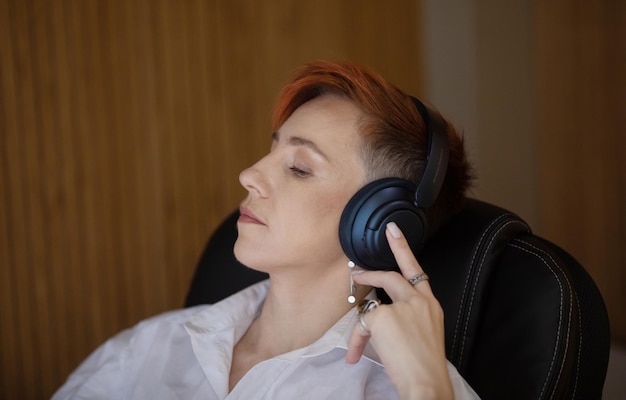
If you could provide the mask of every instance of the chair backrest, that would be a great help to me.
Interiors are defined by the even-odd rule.
[[[471,198],[464,209],[428,241],[418,259],[429,276],[433,290],[444,310],[447,357],[483,399],[600,399],[608,364],[610,337],[607,312],[599,291],[590,276],[578,262],[561,248],[533,234],[527,224],[516,215],[499,207]],[[236,235],[237,211],[224,221],[210,239],[200,260],[184,306],[215,302],[267,276],[247,268],[235,261],[232,250]]]

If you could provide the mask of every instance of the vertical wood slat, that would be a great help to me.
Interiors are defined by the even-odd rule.
[[[588,269],[598,284],[607,304],[614,339],[626,341],[626,319],[623,313],[623,306],[626,302],[626,274],[623,267],[626,263],[624,244],[626,240],[626,175],[624,165],[625,138],[624,112],[626,105],[624,77],[626,44],[626,8],[620,0],[594,2],[562,0],[553,2],[535,2],[537,61],[537,87],[539,174],[539,208],[542,233],[571,251]]]
[[[392,9],[377,1],[315,2],[267,1],[252,5],[246,1],[98,1],[62,0],[53,2],[0,0],[0,355],[0,398],[48,398],[83,358],[107,337],[147,316],[181,305],[197,259],[210,232],[244,195],[237,181],[238,172],[260,157],[269,147],[269,113],[278,89],[298,63],[312,59],[350,59],[370,65],[415,94],[420,86],[416,1],[404,0]]]
[[[10,137],[0,131],[0,183],[3,187],[0,191],[0,201],[3,206],[0,213],[0,220],[2,224],[0,232],[0,259],[2,263],[0,270],[0,304],[12,304],[11,308],[2,311],[0,318],[0,343],[11,343],[11,346],[3,346],[1,350],[3,364],[7,365],[0,375],[0,390],[9,397],[16,397],[19,390],[10,383],[15,382],[22,373],[19,361],[22,356],[19,350],[20,338],[16,329],[9,329],[8,327],[17,325],[18,315],[18,308],[15,302],[17,288],[15,280],[16,248],[14,244],[16,233],[14,229],[16,215],[19,211],[18,207],[13,208],[14,196],[7,189],[14,182],[13,163],[9,163],[11,155],[8,149],[15,151],[16,136]],[[15,115],[16,97],[15,88],[14,55],[16,43],[9,15],[11,9],[7,3],[0,3],[0,54],[7,54],[7,62],[0,63],[0,77],[2,84],[0,115],[1,129],[8,131],[18,131],[17,121],[9,115]]]

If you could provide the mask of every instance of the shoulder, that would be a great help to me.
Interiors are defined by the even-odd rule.
[[[172,357],[179,359],[191,360],[194,356],[189,336],[191,332],[214,330],[237,314],[237,309],[248,308],[255,312],[264,297],[268,284],[264,283],[252,286],[214,305],[203,305],[164,312],[141,321],[135,325],[116,334],[94,350],[69,377],[53,399],[71,398],[79,393],[84,394],[89,398],[117,398],[116,394],[121,394],[140,376],[148,370],[158,368],[170,362]],[[100,397],[96,394],[107,394]]]
[[[70,375],[66,381],[53,396],[52,400],[74,398],[78,397],[98,399],[122,397],[126,382],[129,353],[132,353],[132,344],[142,342],[136,338],[143,332],[149,332],[154,326],[167,321],[176,321],[186,312],[174,311],[161,314],[143,321],[131,328],[123,330],[103,343],[88,356]]]
[[[154,354],[166,354],[175,349],[178,353],[186,350],[181,347],[185,340],[175,340],[184,338],[186,334],[184,323],[194,315],[211,306],[204,305],[191,308],[165,312],[141,321],[134,326],[120,332],[103,343],[88,356],[72,373],[64,384],[53,396],[53,400],[79,397],[96,399],[115,398],[123,398],[140,370],[146,365],[154,365]],[[179,347],[174,348],[177,342]]]

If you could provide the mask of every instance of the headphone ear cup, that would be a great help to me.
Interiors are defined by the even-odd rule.
[[[415,255],[417,255],[423,246],[427,229],[425,214],[415,204],[415,186],[407,180],[396,178],[385,178],[367,184],[354,195],[347,204],[342,214],[339,229],[339,236],[341,245],[346,255],[360,267],[370,270],[399,270],[396,262],[385,235],[386,225],[390,222],[395,222],[402,231]]]

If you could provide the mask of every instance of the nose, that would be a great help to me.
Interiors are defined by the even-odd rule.
[[[243,170],[240,174],[239,177],[240,184],[251,194],[255,195],[261,198],[267,198],[271,192],[271,186],[268,177],[263,173],[263,169],[261,168],[266,157],[265,157],[256,163],[248,168]]]

